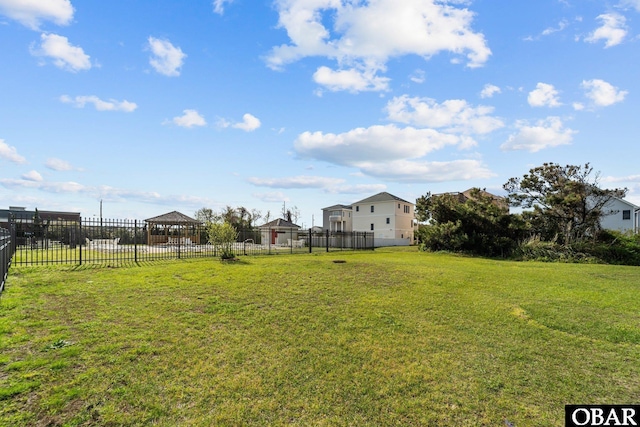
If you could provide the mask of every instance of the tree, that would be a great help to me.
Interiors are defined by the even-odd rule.
[[[235,255],[233,252],[233,245],[236,241],[238,234],[237,230],[228,222],[211,222],[207,224],[207,229],[208,241],[216,248],[220,248],[220,255],[222,259],[232,259]]]
[[[219,219],[219,215],[215,214],[212,209],[204,207],[195,212],[195,219],[202,223],[206,224],[211,222],[215,222]]]
[[[596,236],[600,229],[601,218],[615,212],[606,207],[613,198],[623,198],[626,194],[627,189],[600,189],[599,184],[599,173],[593,174],[593,168],[587,163],[583,166],[568,165],[564,167],[554,163],[544,163],[543,165],[532,169],[521,178],[511,178],[503,187],[509,194],[510,206],[534,209],[523,214],[531,223],[534,229],[545,239],[557,239],[560,243],[569,244]]]
[[[257,222],[261,217],[262,219],[262,214],[260,210],[256,209],[252,209],[251,211],[251,215],[252,227],[253,227],[257,226]]]
[[[487,256],[506,256],[516,247],[517,241],[523,237],[525,232],[525,225],[520,216],[510,215],[507,209],[496,202],[490,195],[476,188],[471,191],[470,198],[462,198],[455,194],[432,195],[428,193],[416,200],[417,217],[421,222],[429,221],[420,227],[418,234],[423,249],[436,250],[462,251]]]

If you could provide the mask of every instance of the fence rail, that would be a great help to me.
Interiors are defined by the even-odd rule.
[[[85,264],[120,265],[131,263],[140,263],[158,260],[205,257],[215,257],[220,255],[220,247],[209,244],[205,225],[197,223],[169,224],[152,224],[137,220],[121,220],[86,218],[79,221],[59,220],[42,221],[37,218],[16,216],[10,219],[10,226],[13,231],[13,265]],[[249,230],[239,230],[237,241],[232,244],[232,251],[238,256],[267,254],[306,253],[317,251],[336,251],[374,248],[373,233],[365,232],[339,233],[325,231],[320,233],[294,228],[256,228]]]

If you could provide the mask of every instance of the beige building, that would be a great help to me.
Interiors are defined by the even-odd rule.
[[[352,211],[352,207],[338,204],[327,208],[323,208],[323,228],[332,232],[349,232],[353,231]]]
[[[375,246],[409,245],[414,243],[417,224],[415,220],[415,205],[412,203],[386,192],[383,192],[357,202],[352,205],[353,215],[353,230],[374,232]]]

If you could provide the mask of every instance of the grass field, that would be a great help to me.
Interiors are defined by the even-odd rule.
[[[0,426],[151,425],[166,426],[260,425],[339,426],[506,426],[563,426],[564,405],[585,403],[640,404],[640,267],[507,262],[418,252],[415,248],[363,252],[247,257],[230,264],[211,259],[161,262],[130,268],[50,267],[12,269],[5,291],[0,298]]]

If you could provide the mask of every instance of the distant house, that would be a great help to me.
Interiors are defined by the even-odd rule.
[[[434,194],[433,193],[432,197],[444,196],[451,196],[457,199],[460,203],[464,203],[468,200],[475,200],[474,194],[474,190],[477,190],[481,196],[488,197],[491,199],[493,204],[507,211],[509,210],[509,206],[508,199],[505,197],[498,196],[481,189],[477,188],[471,188],[467,190],[462,192],[454,192]]]
[[[604,229],[619,231],[623,233],[636,233],[640,232],[640,208],[632,203],[622,199],[614,198],[611,202],[604,207],[605,212],[610,211],[611,213],[602,217],[601,226]]]
[[[26,207],[18,207],[12,206],[7,209],[0,209],[0,227],[4,228],[8,228],[10,218],[17,222],[24,224],[32,224],[34,219],[36,211],[26,210]],[[81,220],[81,214],[76,212],[69,212],[38,210],[38,218],[46,224],[52,224],[66,222],[75,222],[79,223]]]
[[[338,205],[331,206],[323,209],[323,225],[325,230],[329,230],[331,232],[349,232],[353,231],[352,207],[350,206],[338,204]]]
[[[279,218],[269,222],[258,227],[261,233],[262,245],[286,245],[291,240],[298,240],[298,232],[301,227],[291,222],[284,219]]]
[[[415,244],[415,233],[417,226],[415,219],[415,204],[386,192],[382,192],[351,204],[352,222],[352,231],[372,232],[374,236],[374,245],[378,247],[383,246],[401,246]]]

